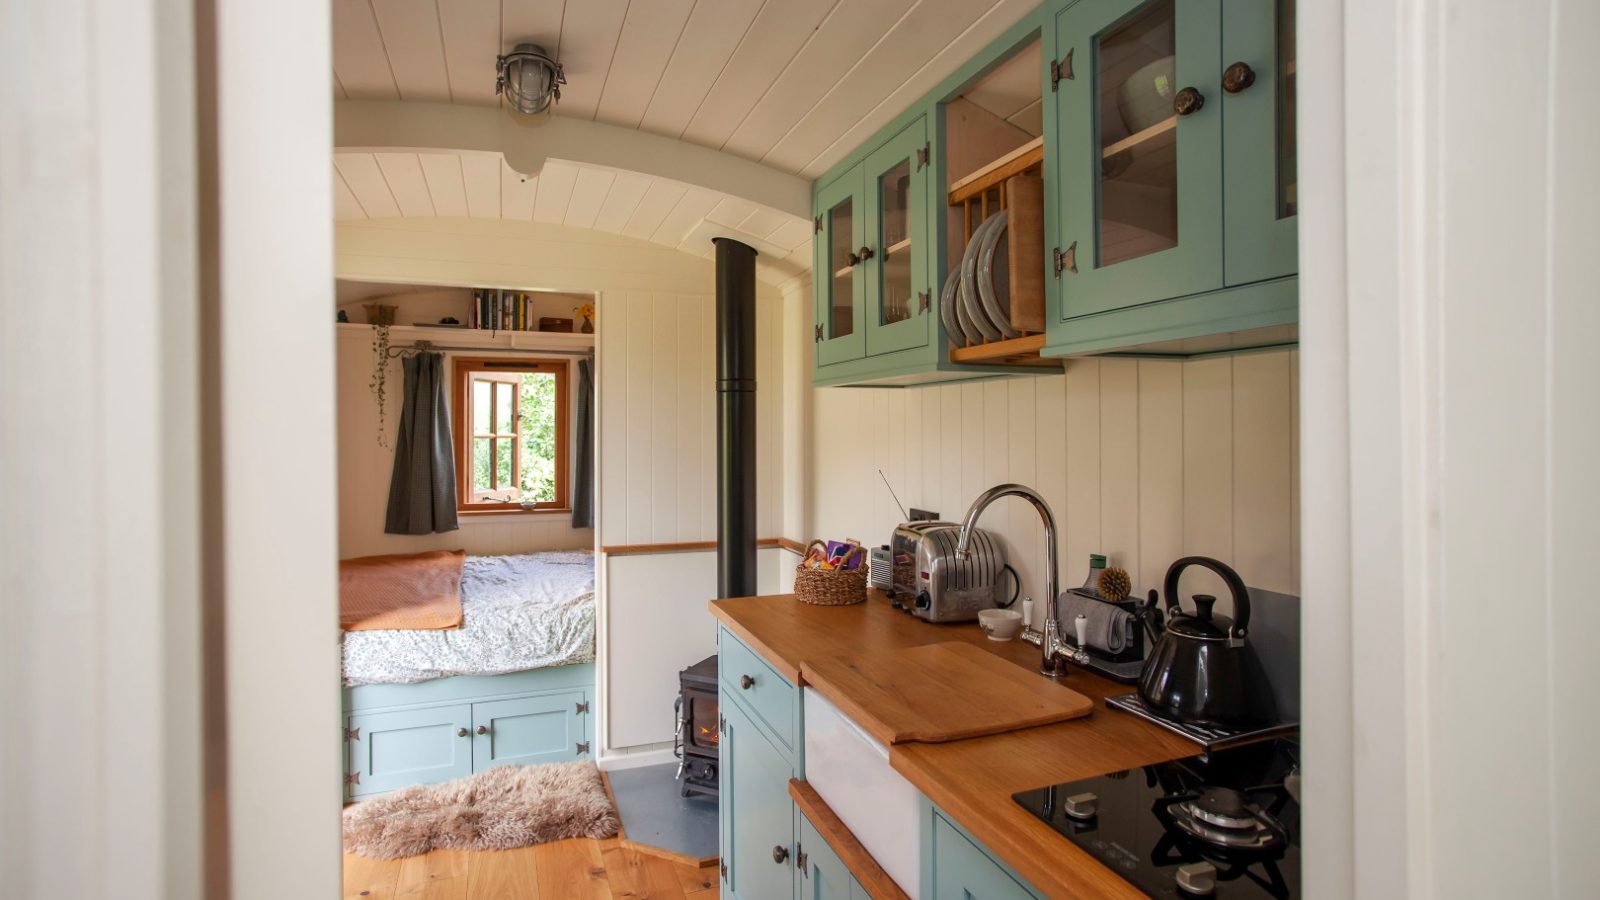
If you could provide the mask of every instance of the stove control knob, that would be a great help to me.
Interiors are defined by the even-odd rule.
[[[1176,880],[1179,887],[1192,894],[1209,896],[1214,893],[1216,888],[1216,869],[1212,864],[1205,862],[1197,862],[1180,866],[1176,873]]]
[[[917,595],[915,602],[916,608],[925,610],[929,608],[931,604],[931,598],[928,592],[924,590]]]
[[[1097,814],[1098,806],[1098,797],[1095,793],[1086,792],[1067,797],[1063,806],[1064,812],[1070,817],[1077,819],[1087,819],[1092,818]]]

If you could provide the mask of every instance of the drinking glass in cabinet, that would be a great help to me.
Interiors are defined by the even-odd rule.
[[[845,199],[829,211],[830,222],[829,269],[832,273],[828,312],[828,337],[832,339],[852,334],[854,326],[852,300],[855,268],[860,262],[853,245],[852,216],[852,204],[850,199]]]
[[[1096,56],[1098,72],[1098,143],[1101,153],[1099,201],[1097,214],[1099,265],[1103,267],[1177,246],[1177,117],[1191,111],[1184,98],[1193,91],[1180,91],[1175,79],[1174,0],[1158,0],[1100,38]]]
[[[909,159],[881,176],[878,185],[881,214],[880,245],[883,249],[879,308],[880,324],[887,325],[911,318],[912,283],[911,272],[912,244],[908,224],[911,169]]]

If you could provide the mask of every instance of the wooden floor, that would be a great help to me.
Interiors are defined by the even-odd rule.
[[[400,860],[380,861],[349,854],[344,855],[344,898],[428,900],[565,900],[569,898],[681,898],[688,900],[716,900],[719,894],[716,867],[697,868],[633,850],[612,840],[572,839],[509,851],[478,852],[440,851]]]

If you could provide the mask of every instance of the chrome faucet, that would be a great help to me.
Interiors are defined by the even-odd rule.
[[[1066,661],[1079,659],[1082,652],[1064,642],[1058,607],[1058,571],[1056,523],[1048,504],[1041,495],[1032,489],[1019,484],[1001,484],[986,491],[973,502],[965,516],[959,534],[956,551],[958,558],[968,559],[970,535],[983,511],[996,500],[1008,496],[1016,496],[1028,500],[1040,515],[1043,522],[1046,548],[1046,603],[1043,631],[1036,630],[1026,623],[1022,635],[1024,640],[1041,648],[1042,656],[1040,672],[1053,678],[1063,678],[1067,675]]]

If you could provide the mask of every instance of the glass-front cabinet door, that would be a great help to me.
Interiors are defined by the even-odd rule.
[[[925,119],[919,118],[867,158],[864,164],[867,241],[859,248],[866,284],[866,351],[869,356],[924,346],[928,342],[931,318],[929,268],[926,256],[928,219],[927,202],[928,169]]]
[[[1224,118],[1227,123],[1223,159],[1226,235],[1225,279],[1230,286],[1294,274],[1297,270],[1297,207],[1295,53],[1295,0],[1223,0],[1221,99]]]
[[[1062,317],[1068,319],[1219,288],[1223,285],[1222,134],[1220,0],[1080,0],[1058,14],[1055,26],[1060,75],[1054,94],[1058,147],[1058,265]]]
[[[860,251],[864,244],[863,205],[860,193],[861,171],[859,167],[843,175],[817,194],[818,229],[814,236],[815,274],[819,287],[816,291],[815,341],[818,366],[861,358],[865,355],[866,335],[863,318],[866,281]]]

